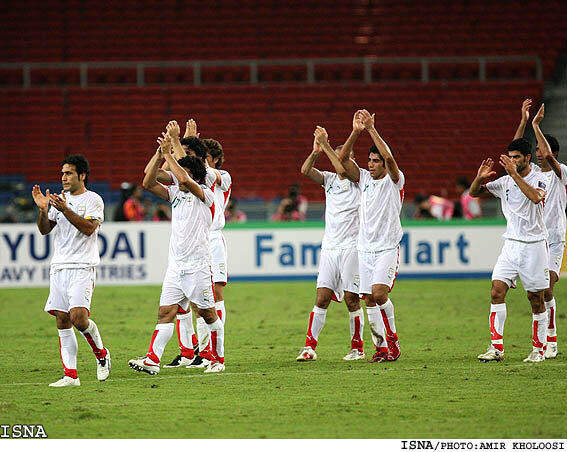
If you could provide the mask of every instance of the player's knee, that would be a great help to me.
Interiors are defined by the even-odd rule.
[[[322,309],[326,309],[329,307],[331,300],[328,298],[320,296],[317,296],[316,302],[315,305],[320,308]]]
[[[345,293],[345,302],[350,313],[358,310],[360,309],[360,300],[358,296],[359,295],[346,295]]]
[[[218,317],[218,316],[215,309],[213,308],[201,309],[203,308],[198,308],[198,312],[199,314],[205,321],[208,324],[214,323]]]
[[[83,331],[88,328],[88,316],[81,312],[71,312],[70,316],[70,320],[73,326],[78,329],[78,330]]]
[[[544,296],[544,292],[542,291],[540,292],[528,292],[528,298],[531,304],[532,308],[532,312],[536,313],[540,313],[545,311]]]
[[[551,300],[553,297],[553,288],[549,288],[544,290],[544,299],[546,302]]]
[[[388,298],[388,292],[385,288],[379,287],[381,288],[373,289],[372,295],[374,300],[377,304],[381,305],[387,302]]]
[[[173,305],[169,306],[161,306],[158,311],[158,322],[161,323],[169,323],[173,322],[176,316],[178,309],[178,305]]]
[[[493,286],[491,290],[491,294],[492,304],[496,304],[504,302],[505,294],[506,296],[506,291],[499,287],[495,287]]]

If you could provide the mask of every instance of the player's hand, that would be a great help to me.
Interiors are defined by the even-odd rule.
[[[49,205],[50,190],[46,188],[46,193],[44,196],[40,189],[39,185],[34,185],[32,191],[32,196],[37,206],[41,209],[47,209]]]
[[[477,177],[481,179],[485,179],[490,177],[496,175],[496,173],[493,169],[494,162],[490,157],[482,162],[477,173]]]
[[[544,105],[542,102],[542,104],[534,118],[533,117],[532,124],[535,126],[539,126],[539,125],[542,121],[544,118]]]
[[[507,173],[511,176],[518,174],[516,165],[512,159],[506,155],[502,154],[500,157],[500,165],[505,169]]]
[[[317,141],[317,139],[318,138],[314,137],[313,146],[313,153],[318,154],[320,154],[322,151],[322,149]]]
[[[354,115],[353,118],[353,131],[362,132],[365,128],[363,123],[360,118],[359,114],[362,110],[358,110]]]
[[[314,131],[315,140],[321,147],[326,144],[328,144],[328,135],[325,129],[319,126],[317,126],[315,132]]]
[[[200,135],[201,134],[197,132],[197,125],[194,119],[191,118],[187,121],[186,126],[185,132],[184,134],[184,138],[191,137],[199,137]]]
[[[374,114],[370,115],[370,113],[366,110],[360,110],[358,113],[358,117],[361,122],[366,130],[370,130],[374,128],[374,124],[375,116]]]
[[[164,134],[163,138],[158,137],[157,141],[159,145],[159,154],[160,152],[162,158],[166,158],[164,156],[171,155],[172,149],[172,144],[171,140],[172,140],[171,136],[168,134]]]
[[[59,211],[61,212],[65,212],[68,208],[68,206],[66,202],[66,197],[64,191],[61,191],[61,195],[54,194],[50,194],[49,197],[49,203],[53,206]]]
[[[531,106],[533,100],[529,98],[524,100],[522,105],[521,112],[521,117],[522,121],[526,121],[526,123],[529,119],[529,110]]]
[[[171,122],[170,120],[166,127],[167,133],[172,139],[178,139],[180,134],[180,128],[177,122],[178,121],[172,120]]]

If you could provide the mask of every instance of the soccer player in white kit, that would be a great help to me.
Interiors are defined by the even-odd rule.
[[[325,128],[316,127],[313,150],[302,165],[301,172],[315,182],[322,186],[325,191],[326,204],[325,215],[325,232],[323,238],[317,284],[317,293],[316,302],[310,315],[305,345],[296,359],[298,361],[312,361],[317,359],[316,348],[319,336],[324,326],[327,310],[332,299],[341,303],[343,295],[349,312],[349,322],[351,342],[351,350],[342,360],[357,360],[364,359],[363,338],[364,318],[359,299],[359,288],[358,255],[356,247],[359,221],[358,212],[360,201],[360,191],[357,184],[346,178],[344,168],[338,159],[337,153],[331,148]],[[321,152],[325,152],[337,172],[320,171],[313,166]]]
[[[110,352],[104,346],[96,323],[89,319],[91,300],[95,283],[95,267],[101,262],[97,244],[98,230],[104,219],[104,204],[100,195],[86,189],[89,173],[89,163],[83,155],[70,155],[62,163],[62,180],[63,190],[60,196],[46,191],[45,196],[38,185],[34,186],[32,192],[33,199],[40,210],[37,224],[42,235],[54,232],[54,252],[50,269],[50,293],[44,309],[56,317],[60,346],[60,355],[64,370],[64,377],[48,386],[56,387],[81,386],[77,373],[77,361],[78,343],[72,327],[75,326],[91,346],[97,362],[97,379],[102,382],[108,378],[111,368]]]
[[[491,338],[491,344],[486,352],[478,356],[479,360],[484,362],[504,360],[503,334],[506,317],[505,297],[510,287],[514,288],[518,276],[521,280],[532,307],[532,351],[524,362],[540,362],[544,360],[544,347],[547,322],[547,315],[544,303],[544,290],[549,287],[549,274],[547,240],[547,231],[544,221],[544,206],[548,182],[546,177],[540,172],[533,171],[530,166],[531,156],[531,144],[523,138],[513,141],[507,148],[508,155],[500,155],[500,164],[508,174],[484,185],[481,184],[488,178],[497,174],[493,169],[493,162],[490,158],[483,161],[470,188],[470,194],[475,197],[482,193],[487,192],[500,199],[503,213],[507,222],[507,229],[503,236],[505,240],[501,253],[497,260],[492,275],[491,304],[489,319]]]
[[[212,362],[205,372],[220,372],[225,370],[224,359],[224,327],[215,310],[211,268],[209,231],[214,217],[214,193],[204,185],[198,184],[205,181],[206,173],[205,166],[199,158],[192,156],[184,157],[177,162],[171,152],[172,137],[167,135],[161,140],[160,147],[152,158],[143,182],[144,188],[162,198],[170,201],[172,205],[172,231],[169,250],[168,265],[162,288],[157,324],[146,356],[136,359],[130,360],[129,364],[134,370],[141,371],[154,375],[159,373],[162,354],[174,330],[174,321],[180,307],[187,312],[190,300],[196,304],[199,313],[209,328],[212,346]],[[158,170],[164,158],[173,174],[173,185],[166,187],[157,181]]]
[[[365,294],[368,321],[376,351],[370,362],[395,361],[401,353],[396,329],[393,304],[389,297],[389,292],[393,289],[399,266],[399,244],[403,236],[400,217],[404,194],[405,176],[400,170],[388,146],[376,130],[374,124],[374,116],[365,110],[358,110],[353,119],[353,130],[339,154],[339,159],[345,168],[348,179],[358,183],[361,191],[360,224],[358,239],[358,254],[360,278],[360,293]],[[368,170],[360,169],[349,157],[354,144],[361,132],[366,129],[374,142],[368,154]]]
[[[553,360],[558,354],[556,324],[556,301],[554,295],[554,288],[559,279],[561,267],[565,249],[566,223],[565,211],[567,204],[566,188],[567,182],[567,166],[558,162],[557,158],[560,147],[556,138],[547,134],[543,135],[539,126],[544,117],[544,105],[542,104],[532,123],[537,140],[536,151],[536,157],[539,167],[532,164],[532,169],[541,170],[548,180],[548,184],[544,212],[544,221],[548,231],[550,286],[544,292],[544,299],[548,320],[544,358]],[[522,119],[518,128],[515,138],[522,138],[529,115],[529,108],[531,104],[531,99],[526,99],[522,106]],[[542,137],[547,141],[550,149],[546,146]]]

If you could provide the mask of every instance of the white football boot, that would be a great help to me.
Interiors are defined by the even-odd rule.
[[[355,360],[360,360],[365,358],[365,356],[364,352],[362,352],[356,349],[352,349],[347,355],[342,358],[342,360],[348,361]]]
[[[547,344],[547,348],[544,354],[545,359],[554,359],[556,358],[558,353],[557,342],[548,342]]]
[[[534,363],[543,362],[545,359],[544,355],[540,353],[541,352],[537,349],[533,349],[526,359],[523,360],[523,362],[529,362]]]
[[[502,352],[498,350],[491,344],[488,348],[487,352],[486,352],[482,354],[478,355],[478,359],[483,362],[500,361],[504,360],[504,354],[503,350]]]
[[[129,366],[133,369],[139,372],[145,372],[151,375],[156,375],[160,372],[160,368],[159,364],[155,363],[146,356],[137,359],[129,360]]]
[[[100,381],[105,381],[108,377],[110,373],[111,369],[111,358],[110,353],[108,349],[106,349],[106,354],[105,358],[97,359],[97,379]]]
[[[307,346],[303,348],[301,352],[296,359],[296,361],[313,361],[317,359],[317,355],[315,351],[309,346]]]
[[[80,386],[80,382],[79,378],[72,378],[68,376],[63,376],[61,379],[53,383],[49,384],[49,387],[67,387]]]
[[[218,361],[213,361],[206,369],[203,373],[210,373],[223,372],[225,369],[225,364]]]

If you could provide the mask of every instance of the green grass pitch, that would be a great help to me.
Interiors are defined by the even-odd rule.
[[[160,287],[96,287],[91,312],[112,355],[112,374],[107,382],[97,382],[94,356],[80,334],[78,368],[82,386],[78,388],[50,388],[46,385],[62,376],[55,320],[43,311],[48,289],[0,289],[0,339],[3,370],[0,374],[0,424],[41,424],[51,438],[567,438],[567,386],[565,353],[538,365],[522,363],[531,349],[531,310],[523,290],[512,290],[508,297],[508,317],[505,330],[506,361],[482,364],[475,357],[488,347],[489,280],[428,281],[399,280],[392,294],[403,356],[395,363],[341,362],[341,357],[349,351],[348,317],[345,305],[331,304],[319,341],[317,362],[298,363],[294,360],[304,343],[308,316],[315,299],[315,282],[255,283],[231,283],[225,290],[227,314],[225,355],[227,367],[225,374],[205,374],[199,369],[163,369],[157,377],[136,373],[128,367],[128,360],[146,353],[156,319]],[[567,350],[562,328],[567,310],[567,283],[561,281],[556,288],[559,317],[559,351]],[[175,334],[164,353],[164,362],[178,354]],[[372,347],[369,330],[365,328],[365,352],[371,356]]]

